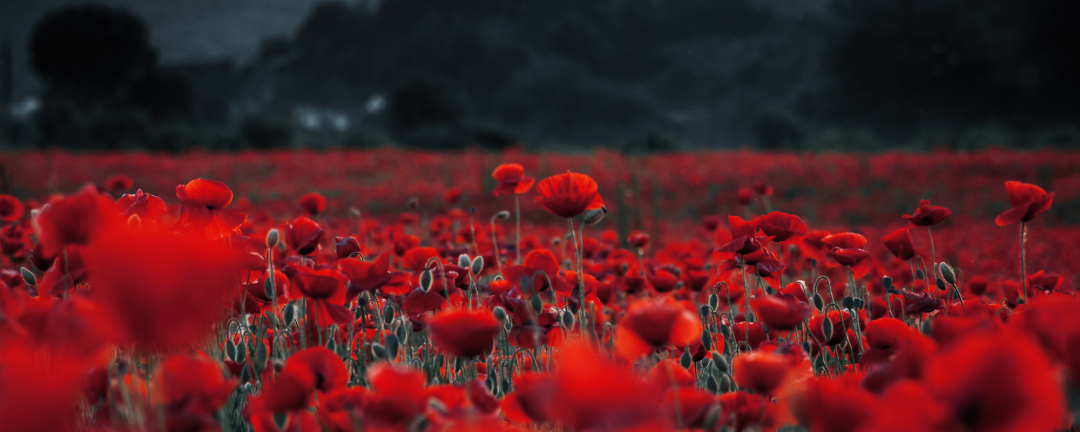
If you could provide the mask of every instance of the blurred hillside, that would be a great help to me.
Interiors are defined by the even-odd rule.
[[[152,41],[150,25],[138,14],[114,7],[77,6],[57,9],[36,24],[29,39],[30,65],[43,86],[35,107],[17,103],[7,140],[22,145],[86,148],[254,148],[396,145],[449,150],[470,145],[499,148],[522,140],[535,148],[568,149],[608,146],[637,151],[754,146],[767,149],[873,150],[883,148],[1079,147],[1080,141],[1080,28],[1070,23],[1080,5],[1055,1],[950,0],[810,1],[780,5],[760,0],[601,1],[385,0],[379,2],[319,3],[295,30],[264,39],[250,58],[210,57],[168,62]]]

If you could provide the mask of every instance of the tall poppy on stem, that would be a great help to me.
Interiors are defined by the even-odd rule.
[[[848,289],[855,290],[854,274],[858,274],[862,276],[869,272],[871,262],[869,252],[861,248],[867,243],[867,239],[863,236],[856,233],[847,232],[830,235],[822,239],[822,242],[832,248],[829,252],[829,256],[839,264],[845,266],[848,279]]]
[[[759,229],[752,221],[748,222],[737,216],[728,216],[731,233],[733,240],[714,251],[714,257],[721,260],[729,259],[735,256],[740,256],[744,291],[744,316],[749,316],[749,304],[750,290],[746,275],[747,255],[753,254],[763,249],[773,237],[757,236]]]
[[[1012,207],[996,217],[994,222],[999,226],[1006,226],[1017,222],[1021,222],[1020,237],[1021,271],[1022,291],[1025,301],[1027,300],[1025,247],[1026,237],[1026,223],[1045,211],[1049,210],[1052,204],[1054,192],[1048,193],[1038,186],[1017,181],[1007,181],[1005,185],[1008,198]]]
[[[806,224],[797,216],[777,211],[773,211],[755,220],[757,227],[766,235],[772,237],[777,249],[777,260],[782,262],[781,247],[780,243],[806,235],[807,231]],[[779,281],[779,286],[783,286],[782,272]],[[767,191],[771,194],[771,187],[768,187]],[[765,198],[769,196],[762,193]]]
[[[501,164],[495,169],[492,175],[498,182],[493,195],[498,196],[505,193],[509,193],[514,195],[517,232],[515,247],[515,262],[520,262],[521,256],[520,248],[521,241],[520,203],[518,195],[526,193],[535,183],[535,178],[524,176],[524,168],[519,164]]]
[[[927,199],[920,200],[918,208],[910,215],[904,215],[903,218],[909,222],[909,226],[913,227],[920,226],[926,227],[931,248],[932,276],[936,278],[938,273],[935,250],[930,227],[946,219],[951,213],[947,208],[939,206],[932,206]]]
[[[912,274],[912,284],[916,280],[914,267],[911,261],[916,254],[914,248],[911,235],[908,227],[904,227],[896,230],[886,236],[882,237],[881,241],[892,254],[899,259],[908,263],[910,269]]]
[[[538,196],[534,199],[550,212],[568,220],[574,244],[576,265],[574,269],[577,273],[582,305],[584,305],[584,284],[582,263],[583,239],[580,232],[584,225],[584,220],[576,235],[574,231],[573,218],[589,210],[598,210],[604,208],[604,203],[598,192],[598,185],[589,175],[573,173],[568,170],[565,174],[559,174],[544,179],[537,184],[537,190]],[[586,315],[582,312],[582,328],[587,328]]]
[[[225,208],[233,201],[233,193],[229,187],[220,181],[210,180],[200,178],[176,187],[176,195],[181,201],[181,215],[183,222],[198,228],[202,228],[210,238],[215,239],[228,236],[242,224],[247,218],[246,214]]]

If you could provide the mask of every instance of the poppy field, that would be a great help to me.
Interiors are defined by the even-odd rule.
[[[734,431],[1075,431],[1080,405],[1080,215],[1080,152],[1029,152],[830,154],[707,152],[628,156],[618,153],[552,154],[515,151],[440,153],[382,149],[181,154],[26,152],[4,153],[0,165],[0,430],[7,431]]]

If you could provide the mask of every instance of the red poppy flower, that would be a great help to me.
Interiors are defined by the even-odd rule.
[[[361,260],[357,258],[345,258],[338,261],[339,270],[349,279],[350,285],[347,293],[346,302],[350,302],[356,299],[360,292],[378,290],[385,295],[399,295],[408,294],[411,289],[409,282],[409,274],[402,272],[391,272],[389,268],[390,253],[383,253],[370,263]]]
[[[440,313],[430,319],[427,326],[433,343],[440,350],[456,357],[475,358],[491,351],[495,338],[501,327],[489,309],[479,310],[457,310]]]
[[[765,244],[772,240],[772,237],[761,236],[757,236],[758,228],[752,221],[748,222],[737,216],[728,216],[729,223],[731,230],[732,240],[716,250],[714,257],[718,259],[729,259],[736,255],[744,255],[751,254],[765,247]]]
[[[1053,201],[1054,192],[1048,193],[1036,185],[1013,181],[1007,181],[1005,185],[1008,198],[1012,207],[999,215],[995,219],[995,223],[1000,226],[1005,226],[1019,222],[1026,222],[1032,220],[1036,216],[1050,209]]]
[[[784,294],[776,294],[751,300],[751,305],[756,312],[760,320],[772,330],[787,331],[792,331],[809,315],[811,310],[808,304],[798,301],[795,297]]]
[[[945,301],[939,298],[933,297],[925,292],[917,293],[903,292],[905,308],[905,314],[909,316],[919,315],[945,309]]]
[[[322,319],[324,313],[327,318],[338,324],[347,324],[352,322],[353,314],[344,306],[346,295],[346,286],[342,276],[334,269],[313,270],[307,267],[301,267],[291,280],[291,286],[295,287],[302,295],[314,301],[310,306],[315,309]],[[317,324],[328,325],[331,323],[324,320]]]
[[[771,196],[774,192],[774,188],[763,180],[758,180],[753,183],[752,187],[755,192],[760,195],[767,196]]]
[[[181,200],[181,216],[185,223],[198,227],[204,227],[208,235],[212,238],[220,238],[228,235],[242,224],[247,219],[248,215],[225,208],[232,202],[233,192],[222,182],[198,178],[183,185],[177,185],[176,190],[177,197]]]
[[[494,195],[498,196],[502,194],[524,194],[532,187],[535,182],[534,178],[524,176],[524,168],[519,164],[512,164],[501,164],[494,170],[492,176],[498,183],[494,191]]]
[[[5,431],[29,432],[34,431],[65,432],[82,430],[78,405],[74,403],[87,367],[82,361],[53,351],[39,351],[26,348],[22,344],[4,342],[4,356],[0,356],[0,390],[0,423]]]
[[[421,272],[427,269],[428,263],[432,258],[438,258],[439,254],[438,249],[431,247],[415,247],[408,250],[403,256],[401,262],[402,268],[409,270],[415,273]]]
[[[273,381],[266,385],[259,395],[250,400],[249,407],[254,412],[283,413],[305,409],[313,403],[316,387],[316,377],[310,369],[302,367],[285,368]]]
[[[306,217],[299,217],[293,221],[286,224],[285,231],[285,237],[288,244],[298,255],[309,255],[319,248],[320,243],[325,235],[325,231],[319,226],[317,222]]]
[[[791,396],[789,403],[793,415],[798,422],[809,430],[830,432],[859,431],[861,426],[867,422],[876,410],[877,402],[873,395],[859,386],[859,381],[851,375],[846,375],[836,379],[817,377],[806,380],[797,394]]]
[[[958,342],[942,353],[930,364],[925,380],[931,391],[947,404],[959,424],[957,429],[974,430],[1017,431],[1053,430],[1060,426],[1065,404],[1060,386],[1053,374],[1053,368],[1039,347],[1021,334],[990,333],[981,335],[970,336]]]
[[[629,235],[627,240],[629,244],[635,248],[639,249],[644,248],[648,245],[649,241],[649,236],[643,232],[637,231],[632,231]]]
[[[7,222],[13,222],[20,219],[24,212],[24,206],[18,199],[10,195],[0,194],[0,220]]]
[[[845,329],[853,329],[851,313],[844,311],[838,311],[832,310],[827,314],[832,326],[832,333],[830,338],[825,338],[823,325],[825,319],[825,315],[819,314],[810,318],[808,325],[811,335],[819,344],[829,346],[835,345],[845,341],[847,335]],[[864,317],[860,316],[860,326],[865,327]]]
[[[240,272],[238,255],[218,243],[203,239],[118,228],[102,236],[90,247],[93,253],[89,256],[94,298],[115,318],[129,341],[144,349],[167,350],[184,347],[203,338],[212,328],[213,322],[221,317],[221,312],[237,292]]]
[[[736,199],[737,203],[741,206],[747,206],[755,200],[754,190],[744,188],[737,191]]]
[[[731,427],[734,432],[740,432],[753,428],[757,430],[770,431],[775,430],[777,422],[777,412],[776,405],[768,399],[760,395],[740,392],[722,394],[719,399],[722,415],[720,424]]]
[[[547,249],[539,249],[529,252],[526,256],[522,265],[511,266],[504,269],[505,278],[514,286],[519,286],[523,279],[528,283],[534,283],[533,291],[542,291],[548,288],[547,279],[551,279],[553,284],[558,284],[560,285],[556,287],[563,291],[564,286],[557,281],[560,268],[559,262],[553,253]],[[545,273],[547,277],[539,276],[535,276],[541,272]],[[569,291],[573,287],[566,287],[565,291]]]
[[[1056,290],[1062,286],[1064,280],[1060,275],[1046,273],[1045,270],[1041,270],[1036,273],[1027,277],[1027,281],[1028,285],[1034,288],[1040,289],[1047,292]]]
[[[908,228],[902,228],[894,231],[881,239],[883,243],[890,252],[899,259],[903,261],[908,261],[914,257],[915,253],[911,235]]]
[[[567,218],[572,218],[581,214],[588,210],[600,209],[604,203],[598,192],[598,186],[592,178],[585,174],[573,173],[569,172],[556,175],[544,179],[537,184],[537,190],[538,196],[534,199],[548,211],[560,217]]]
[[[856,266],[870,258],[869,252],[865,250],[857,248],[848,249],[840,248],[834,248],[830,251],[830,255],[838,264],[846,266]]]
[[[338,259],[343,259],[351,257],[352,255],[361,251],[361,247],[359,242],[355,237],[351,236],[346,237],[338,236],[334,238],[335,244],[335,252]]]
[[[807,228],[804,222],[797,216],[776,211],[774,211],[756,219],[754,223],[765,235],[773,237],[772,241],[779,242],[783,242],[793,238],[804,236],[807,232]]]
[[[58,254],[66,245],[88,245],[102,232],[110,228],[117,218],[110,199],[97,193],[93,186],[86,186],[78,193],[51,203],[45,206],[35,219],[36,231],[43,246],[43,253],[52,256]]]
[[[731,328],[732,334],[740,350],[746,350],[742,344],[745,342],[751,350],[755,350],[759,348],[761,344],[769,340],[769,336],[764,331],[762,323],[758,322],[748,323],[744,321],[735,323]]]
[[[311,192],[300,197],[299,202],[301,208],[310,216],[315,216],[320,214],[325,210],[326,204],[326,199],[320,194],[316,192]]]
[[[629,305],[625,316],[620,320],[616,333],[615,348],[626,358],[632,360],[667,345],[686,346],[700,338],[701,332],[701,322],[694,312],[686,309],[673,298],[665,296],[652,299],[641,300]]]
[[[416,415],[427,409],[424,394],[426,380],[423,373],[417,370],[386,362],[380,362],[368,368],[367,379],[374,393],[363,407],[363,416],[372,426],[396,430],[405,429],[409,422],[413,421]]]
[[[852,249],[861,248],[867,243],[867,239],[863,236],[859,234],[850,232],[844,232],[846,233],[841,233],[829,235],[821,239],[822,243],[832,248]]]
[[[314,388],[323,393],[329,393],[347,388],[349,380],[349,372],[346,366],[338,354],[323,346],[317,346],[293,353],[288,359],[284,369],[300,368],[305,369],[314,376]]]
[[[732,364],[732,370],[735,383],[742,388],[750,389],[759,394],[772,395],[783,383],[793,363],[786,357],[772,353],[760,352],[753,352],[736,356]]]
[[[939,223],[948,217],[951,213],[947,208],[939,206],[931,206],[928,199],[923,199],[919,201],[919,206],[913,214],[909,215],[904,215],[903,218],[909,221],[910,226],[931,226]]]
[[[641,430],[661,430],[666,422],[665,412],[656,408],[663,403],[663,389],[654,381],[641,379],[633,369],[611,360],[585,344],[572,343],[560,351],[559,363],[570,367],[560,367],[554,375],[554,387],[546,397],[547,412],[553,420],[574,430],[632,430],[637,427]]]
[[[237,380],[224,380],[220,365],[207,358],[198,358],[178,355],[165,360],[157,371],[153,381],[153,388],[157,393],[154,397],[154,401],[164,406],[167,429],[171,431],[191,431],[196,432],[217,427],[220,428],[215,419],[215,414],[228,399],[237,383]]]
[[[166,204],[160,197],[145,193],[140,189],[134,194],[125,194],[120,197],[114,205],[115,209],[120,212],[126,217],[136,215],[145,220],[154,220],[167,213],[168,211]]]

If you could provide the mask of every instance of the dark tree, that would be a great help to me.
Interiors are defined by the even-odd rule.
[[[155,66],[156,54],[149,43],[147,25],[139,18],[125,10],[89,4],[63,8],[46,16],[34,29],[31,38],[30,47],[33,70],[54,88],[80,96],[94,98],[111,94],[140,79]]]

